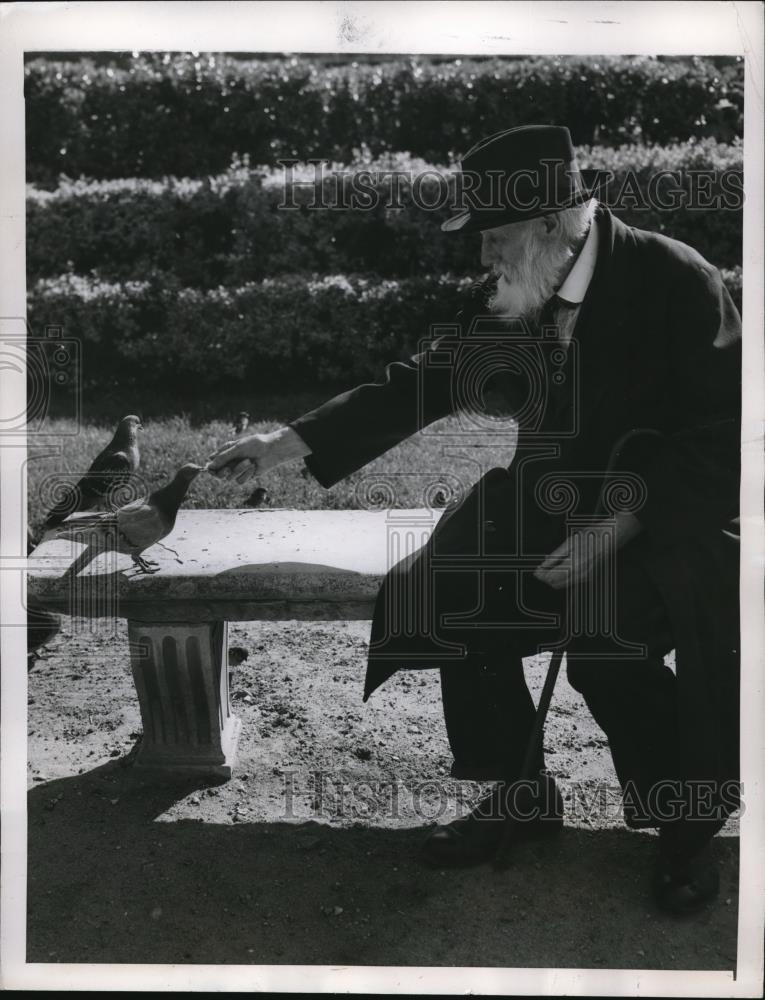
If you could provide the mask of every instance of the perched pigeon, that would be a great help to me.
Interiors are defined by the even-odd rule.
[[[252,508],[256,508],[267,505],[270,500],[269,496],[265,488],[261,487],[256,487],[245,502],[245,506]]]
[[[249,425],[249,413],[246,411],[240,411],[234,423],[234,433],[239,435],[245,432]]]
[[[94,532],[103,547],[130,555],[136,565],[146,573],[155,572],[159,566],[141,556],[142,552],[159,542],[173,530],[178,510],[185,498],[191,483],[204,467],[190,463],[182,467],[171,482],[153,492],[148,498],[135,500],[113,512],[95,513],[63,525],[57,531],[58,537],[73,537],[88,535],[91,543]]]
[[[131,474],[137,471],[140,459],[136,432],[142,428],[140,417],[130,414],[120,421],[111,441],[96,457],[87,473],[68,491],[66,496],[50,510],[44,523],[44,529],[52,528],[62,523],[69,514],[94,508],[118,487],[128,482]]]

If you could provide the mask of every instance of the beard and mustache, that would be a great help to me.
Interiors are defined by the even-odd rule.
[[[497,279],[495,292],[489,302],[489,309],[492,314],[524,319],[532,323],[538,323],[544,305],[560,285],[561,276],[567,272],[575,253],[567,246],[552,240],[546,241],[542,235],[531,229],[525,235],[523,242],[511,261],[499,254],[500,259],[493,262],[492,269]]]

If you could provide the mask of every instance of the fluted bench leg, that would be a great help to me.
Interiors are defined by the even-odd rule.
[[[159,769],[176,774],[199,774],[228,779],[231,775],[241,721],[232,714],[229,701],[227,655],[227,622],[173,623],[128,620],[132,672],[138,696],[143,725],[143,740],[134,766]]]

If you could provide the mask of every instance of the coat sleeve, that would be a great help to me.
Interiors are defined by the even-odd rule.
[[[375,382],[362,384],[331,399],[317,408],[290,422],[289,426],[311,447],[311,454],[304,458],[306,466],[322,486],[328,488],[435,420],[455,412],[450,365],[441,363],[436,342],[433,346],[403,362],[388,364],[382,377]]]
[[[459,409],[458,351],[438,347],[451,339],[447,334],[407,361],[390,363],[381,378],[344,392],[287,424],[311,447],[311,454],[304,459],[305,465],[323,487],[330,487],[434,421],[454,413]],[[494,285],[491,279],[474,283],[465,294],[462,308],[455,318],[455,333],[460,327],[465,331],[475,318],[486,309]]]
[[[738,514],[740,467],[741,359],[741,319],[717,270],[700,258],[685,263],[676,278],[674,291],[669,303],[669,378],[667,386],[669,419],[661,433],[634,433],[624,445],[618,462],[641,475],[645,486],[645,501],[636,515],[649,534],[660,544],[670,544],[679,539],[722,527]]]

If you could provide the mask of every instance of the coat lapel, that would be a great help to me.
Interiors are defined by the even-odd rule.
[[[593,417],[605,393],[612,387],[614,379],[622,369],[621,363],[626,343],[626,319],[630,314],[630,303],[637,291],[635,280],[630,268],[633,239],[628,228],[604,208],[598,211],[597,223],[600,227],[598,257],[593,278],[580,310],[572,336],[577,352],[576,357],[580,412],[578,426],[580,436]]]

